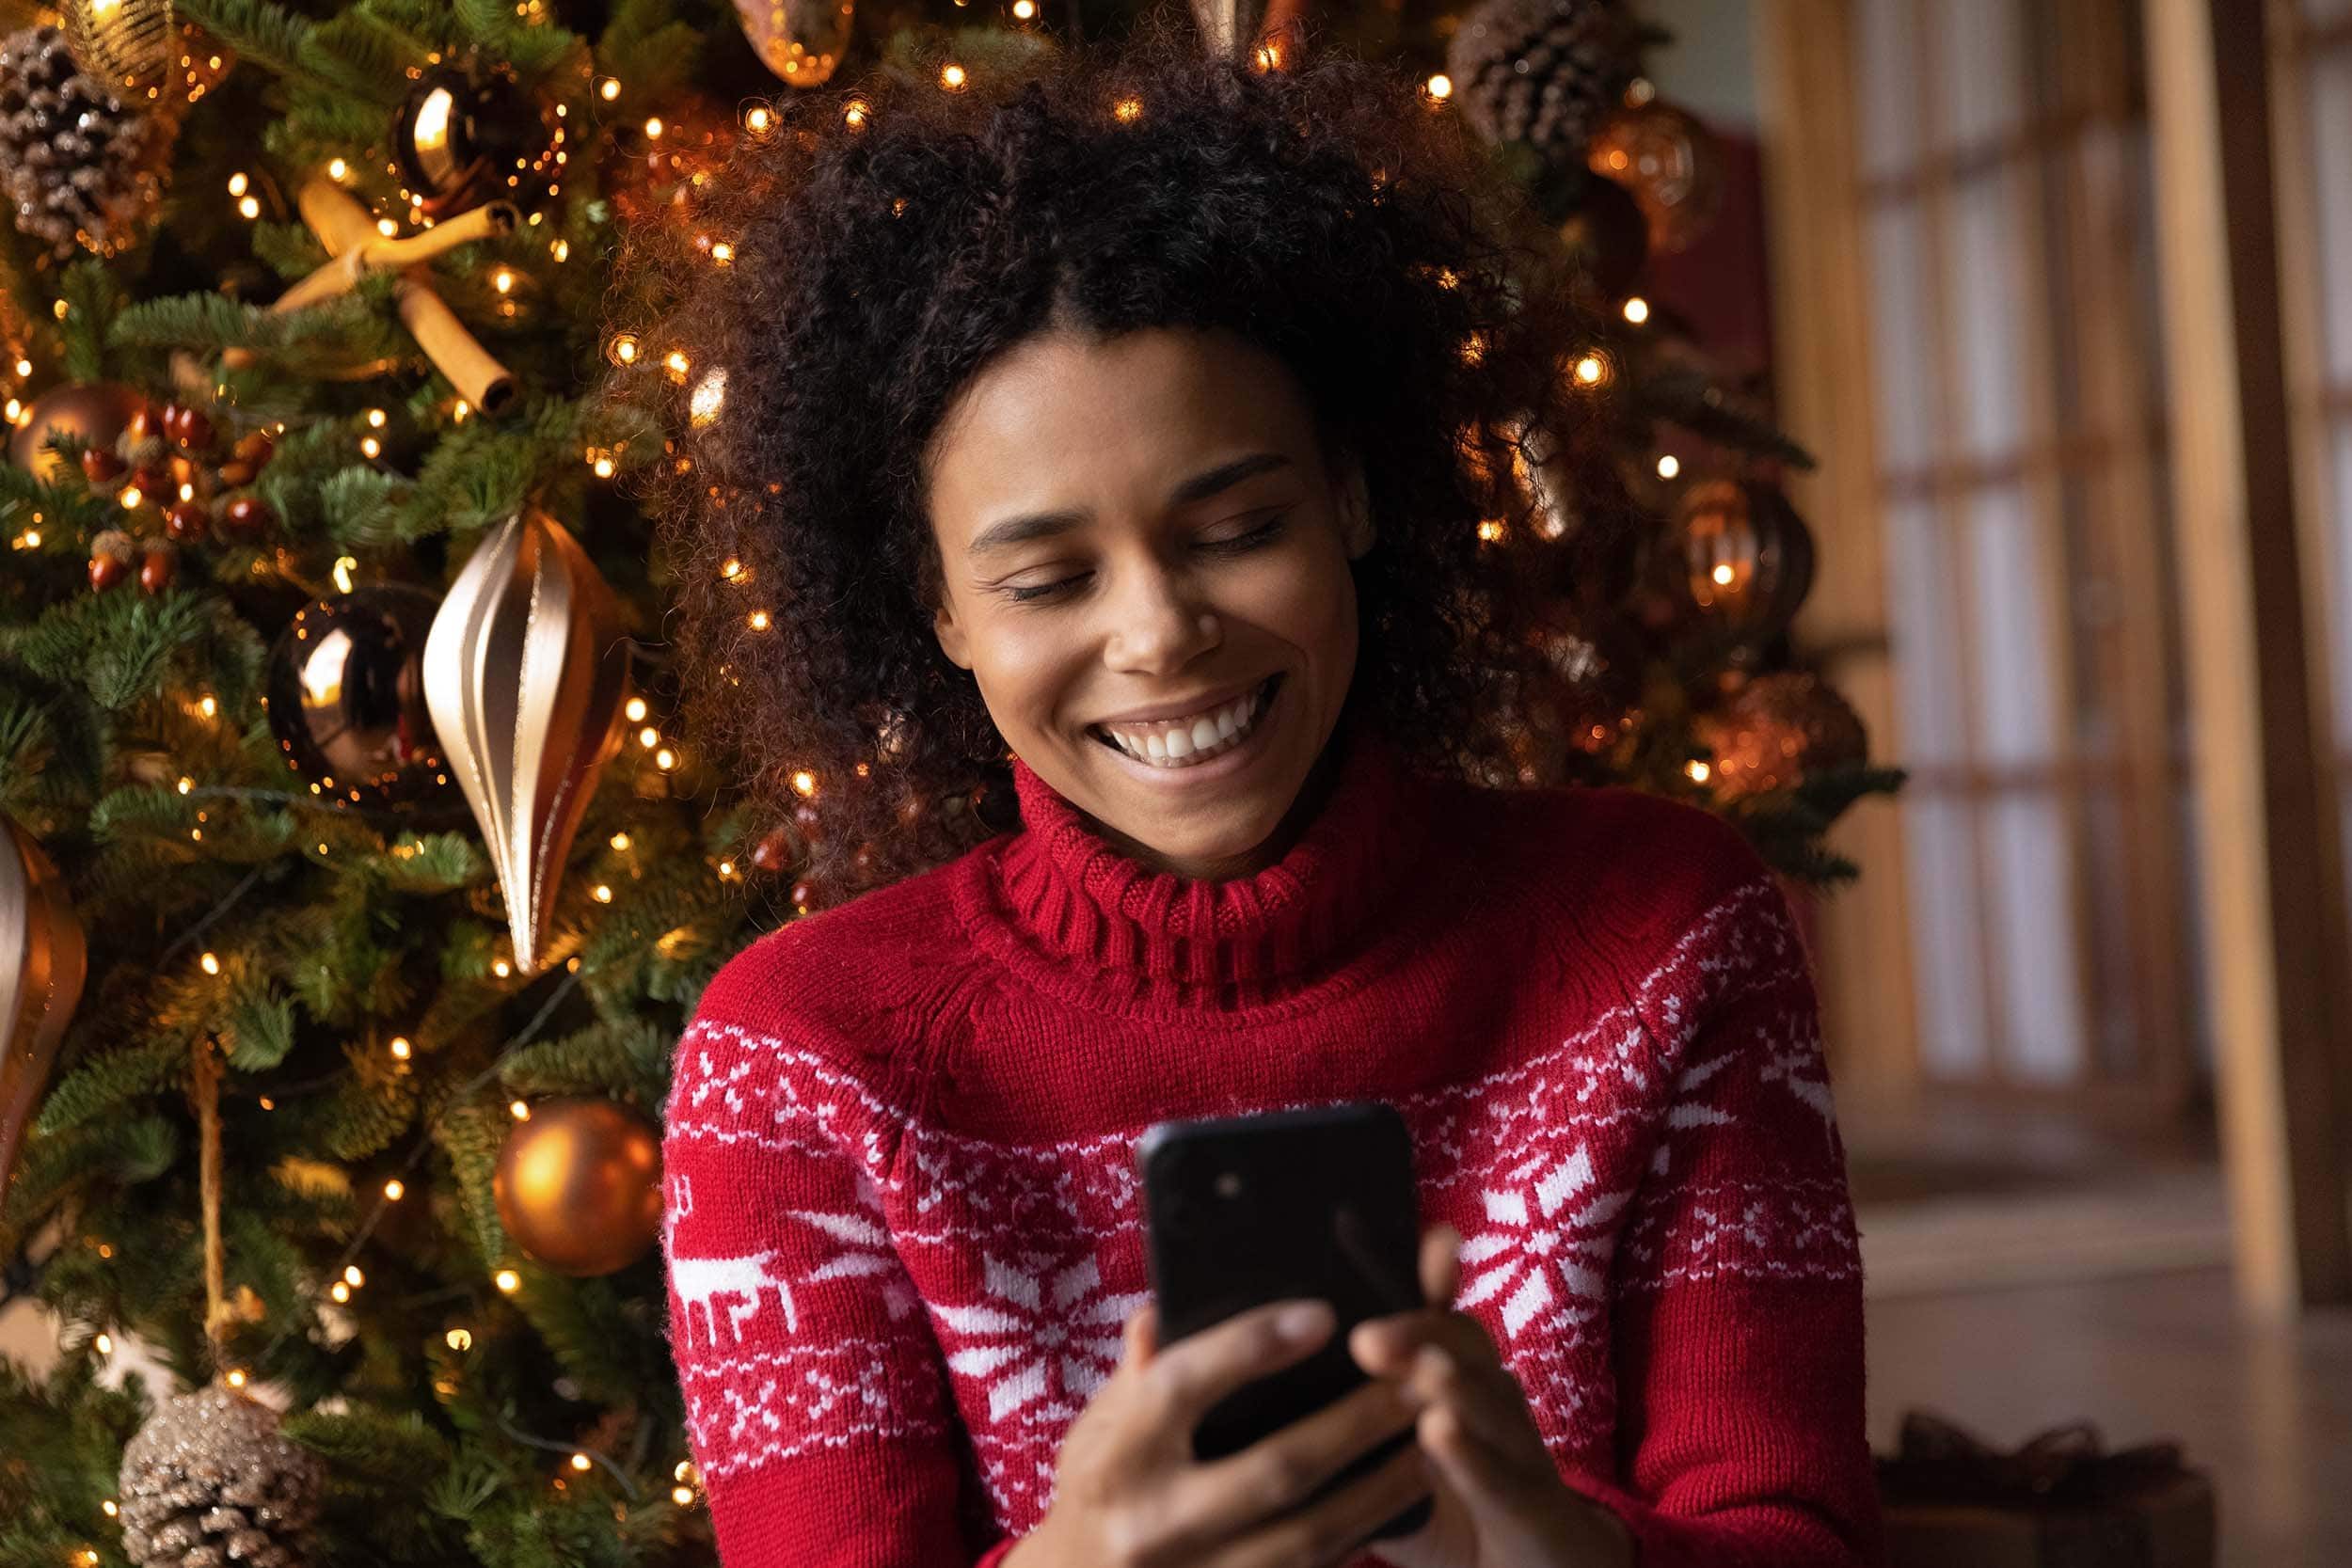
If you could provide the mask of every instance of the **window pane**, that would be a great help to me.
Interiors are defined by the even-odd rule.
[[[1967,753],[1965,717],[1960,685],[1962,658],[1954,610],[1949,542],[1931,504],[1914,503],[1889,512],[1886,562],[1903,756],[1922,766],[1963,762]]]
[[[2006,165],[1958,188],[1952,207],[1951,253],[1946,258],[1949,297],[1953,300],[1952,342],[1959,373],[1961,451],[1980,459],[2015,452],[2025,439],[2024,335],[2038,318],[2030,307],[2023,260],[2032,237],[2026,231],[2017,168]]]
[[[1855,86],[1859,108],[1859,166],[1865,179],[1907,167],[1918,150],[1920,103],[1915,88],[1918,57],[1915,29],[1916,0],[1859,0],[1856,6]]]
[[[1992,879],[1987,912],[2002,980],[2004,1068],[2018,1078],[2038,1083],[2062,1083],[2077,1077],[2084,1064],[2082,1009],[2075,945],[2080,918],[2075,900],[2074,864],[2059,800],[2044,791],[1999,797],[1988,806],[1986,829]]]
[[[1967,1078],[1980,1075],[1988,1066],[1985,975],[1979,939],[1978,874],[1966,802],[1946,796],[1909,792],[1903,812],[1909,880],[1917,893],[1911,901],[1921,1061],[1930,1077]]]
[[[1932,454],[1935,386],[1921,213],[1915,202],[1890,202],[1872,211],[1867,217],[1872,318],[1870,327],[1875,362],[1880,462],[1887,468],[1904,472],[1924,466]]]
[[[2339,49],[2312,58],[2308,74],[2313,204],[2320,253],[2318,273],[2326,346],[2327,380],[2337,386],[2352,385],[2352,50]]]
[[[2057,732],[2054,695],[2059,665],[2050,639],[2048,567],[2040,558],[2022,487],[2014,485],[1979,495],[1971,505],[1966,524],[1968,585],[1973,609],[1971,661],[1976,673],[1979,752],[1988,765],[2041,764],[2052,758]]]
[[[2019,128],[2025,117],[2026,80],[2021,51],[2016,0],[1936,0],[1934,21],[1938,90],[1944,99],[1943,125],[1936,144],[1939,150],[1981,146]]]

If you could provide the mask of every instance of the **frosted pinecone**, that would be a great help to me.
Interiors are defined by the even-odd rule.
[[[124,1449],[119,1481],[124,1552],[143,1568],[297,1568],[299,1539],[316,1518],[324,1465],[317,1456],[280,1435],[277,1415],[266,1406],[217,1382],[205,1388],[175,1397],[157,1409]]]
[[[1632,26],[1614,0],[1486,0],[1463,19],[1449,45],[1447,63],[1456,100],[1475,130],[1489,142],[1527,141],[1554,158],[1581,167],[1586,143],[1619,102],[1635,71]]]
[[[18,230],[48,245],[62,260],[78,245],[104,255],[127,244],[157,202],[169,134],[161,121],[128,105],[101,81],[79,71],[61,29],[39,25],[0,38],[0,187]]]

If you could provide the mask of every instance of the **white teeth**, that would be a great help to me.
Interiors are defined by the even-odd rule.
[[[1188,727],[1131,734],[1101,725],[1097,730],[1133,758],[1165,768],[1191,766],[1232,748],[1245,738],[1262,712],[1262,698],[1256,692],[1195,719]]]

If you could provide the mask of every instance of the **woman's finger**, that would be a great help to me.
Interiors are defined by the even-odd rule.
[[[1145,1370],[1145,1382],[1159,1402],[1159,1421],[1173,1430],[1189,1433],[1212,1406],[1236,1387],[1309,1356],[1331,1337],[1336,1320],[1330,1304],[1318,1300],[1289,1300],[1254,1307],[1158,1350]]]
[[[1502,1465],[1526,1479],[1551,1475],[1552,1464],[1528,1412],[1522,1389],[1508,1370],[1463,1360],[1443,1345],[1430,1342],[1418,1351],[1403,1385],[1414,1402],[1427,1409],[1445,1409]]]
[[[1522,1494],[1530,1479],[1475,1432],[1454,1405],[1440,1404],[1425,1409],[1416,1426],[1416,1436],[1422,1450],[1444,1481],[1458,1494],[1474,1519],[1515,1516],[1522,1505]]]
[[[1420,1275],[1425,1299],[1431,1307],[1450,1307],[1459,1285],[1459,1233],[1449,1225],[1441,1224],[1429,1227],[1423,1234],[1420,1253]]]
[[[1396,1385],[1375,1381],[1362,1386],[1234,1453],[1193,1465],[1170,1480],[1167,1513],[1184,1522],[1182,1534],[1168,1543],[1172,1549],[1193,1549],[1235,1537],[1292,1511],[1363,1454],[1400,1435],[1409,1438],[1418,1413]]]

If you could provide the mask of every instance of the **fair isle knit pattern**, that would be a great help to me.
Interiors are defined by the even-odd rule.
[[[715,978],[677,1049],[665,1139],[670,1336],[727,1568],[991,1568],[1050,1508],[1061,1435],[1117,1364],[1125,1318],[1149,1298],[1134,1147],[1152,1119],[1374,1098],[1396,1106],[1411,1133],[1423,1225],[1449,1222],[1465,1237],[1457,1307],[1482,1322],[1520,1384],[1562,1477],[1629,1521],[1644,1568],[1874,1563],[1880,1529],[1863,1423],[1861,1278],[1852,1214],[1804,955],[1780,891],[1732,832],[1707,815],[1623,791],[1495,793],[1419,779],[1378,736],[1341,732],[1331,794],[1289,855],[1253,879],[1191,883],[1126,861],[1025,767],[1016,768],[1025,825],[952,863],[757,941]]]

